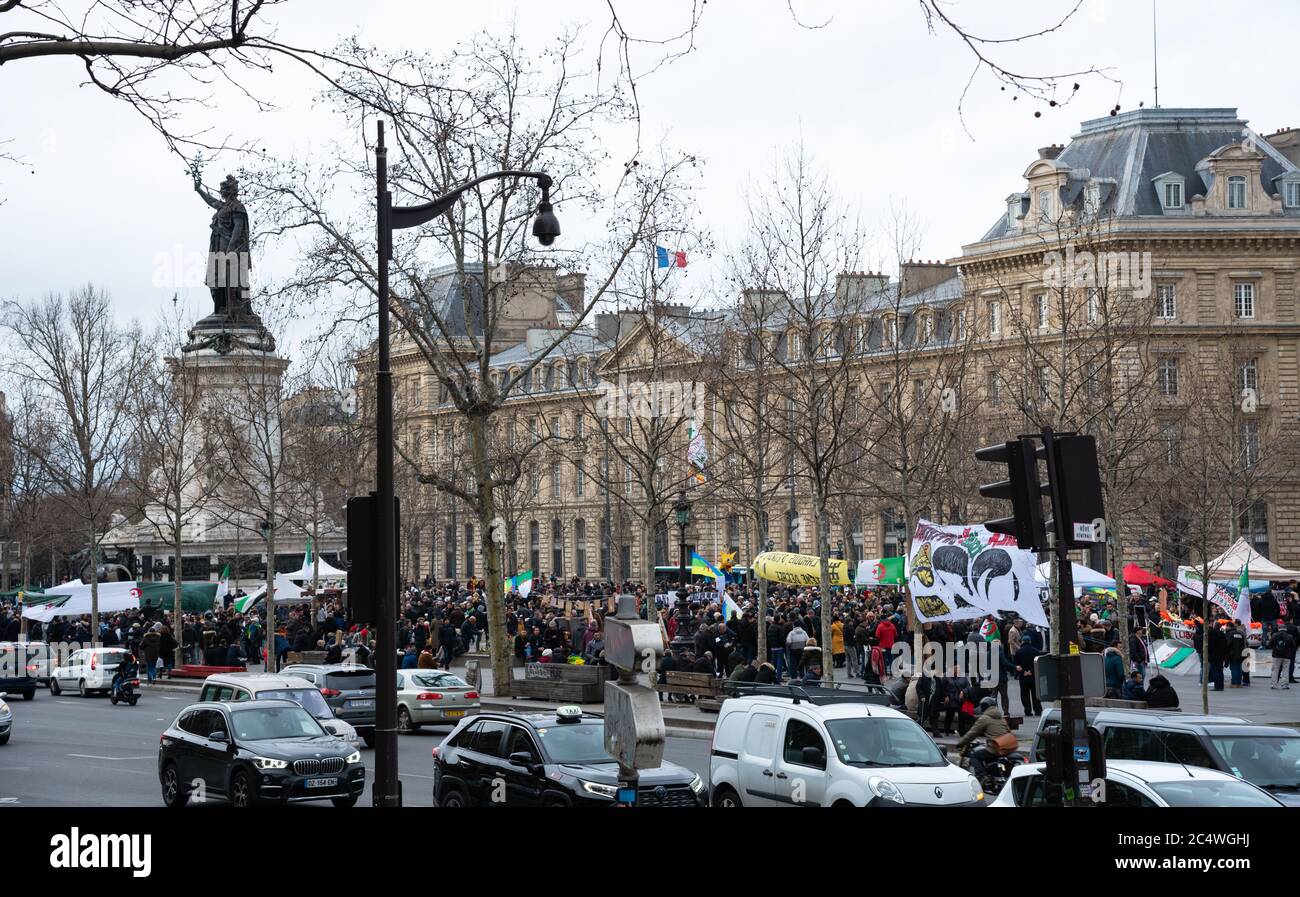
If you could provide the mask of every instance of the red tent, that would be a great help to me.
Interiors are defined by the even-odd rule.
[[[1153,584],[1168,587],[1174,587],[1174,583],[1169,580],[1149,572],[1140,567],[1134,563],[1128,563],[1123,569],[1123,579],[1126,584],[1142,587]]]

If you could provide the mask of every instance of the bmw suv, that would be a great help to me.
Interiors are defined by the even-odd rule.
[[[161,736],[158,758],[158,771],[164,804],[179,809],[188,803],[219,799],[239,808],[260,804],[329,800],[337,807],[352,807],[365,788],[365,772],[360,751],[325,731],[317,720],[297,702],[286,700],[260,700],[241,702],[202,702],[187,706]]]
[[[604,749],[604,718],[572,706],[546,712],[525,713],[487,712],[465,720],[434,750],[434,803],[441,807],[492,806],[613,806],[618,798],[618,764]],[[666,762],[656,769],[641,770],[635,803],[639,806],[688,807],[708,805],[702,778],[685,768]]]

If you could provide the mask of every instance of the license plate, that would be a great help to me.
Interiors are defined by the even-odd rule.
[[[351,700],[347,701],[347,707],[350,709],[356,709],[373,708],[375,704],[374,699],[362,699],[360,700]]]
[[[338,780],[335,776],[328,778],[307,779],[304,784],[304,788],[324,788],[337,786]]]
[[[445,712],[444,716],[449,717],[461,717],[465,715],[465,711],[461,710],[450,710]]]

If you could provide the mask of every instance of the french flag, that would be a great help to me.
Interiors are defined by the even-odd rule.
[[[684,268],[687,264],[687,253],[684,251],[671,251],[662,246],[656,246],[656,250],[657,268],[664,268],[673,267]]]

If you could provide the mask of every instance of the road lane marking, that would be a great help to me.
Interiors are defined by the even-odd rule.
[[[87,759],[109,761],[127,761],[136,760],[157,759],[153,756],[116,757],[92,755],[72,754],[71,753],[66,756]]]

